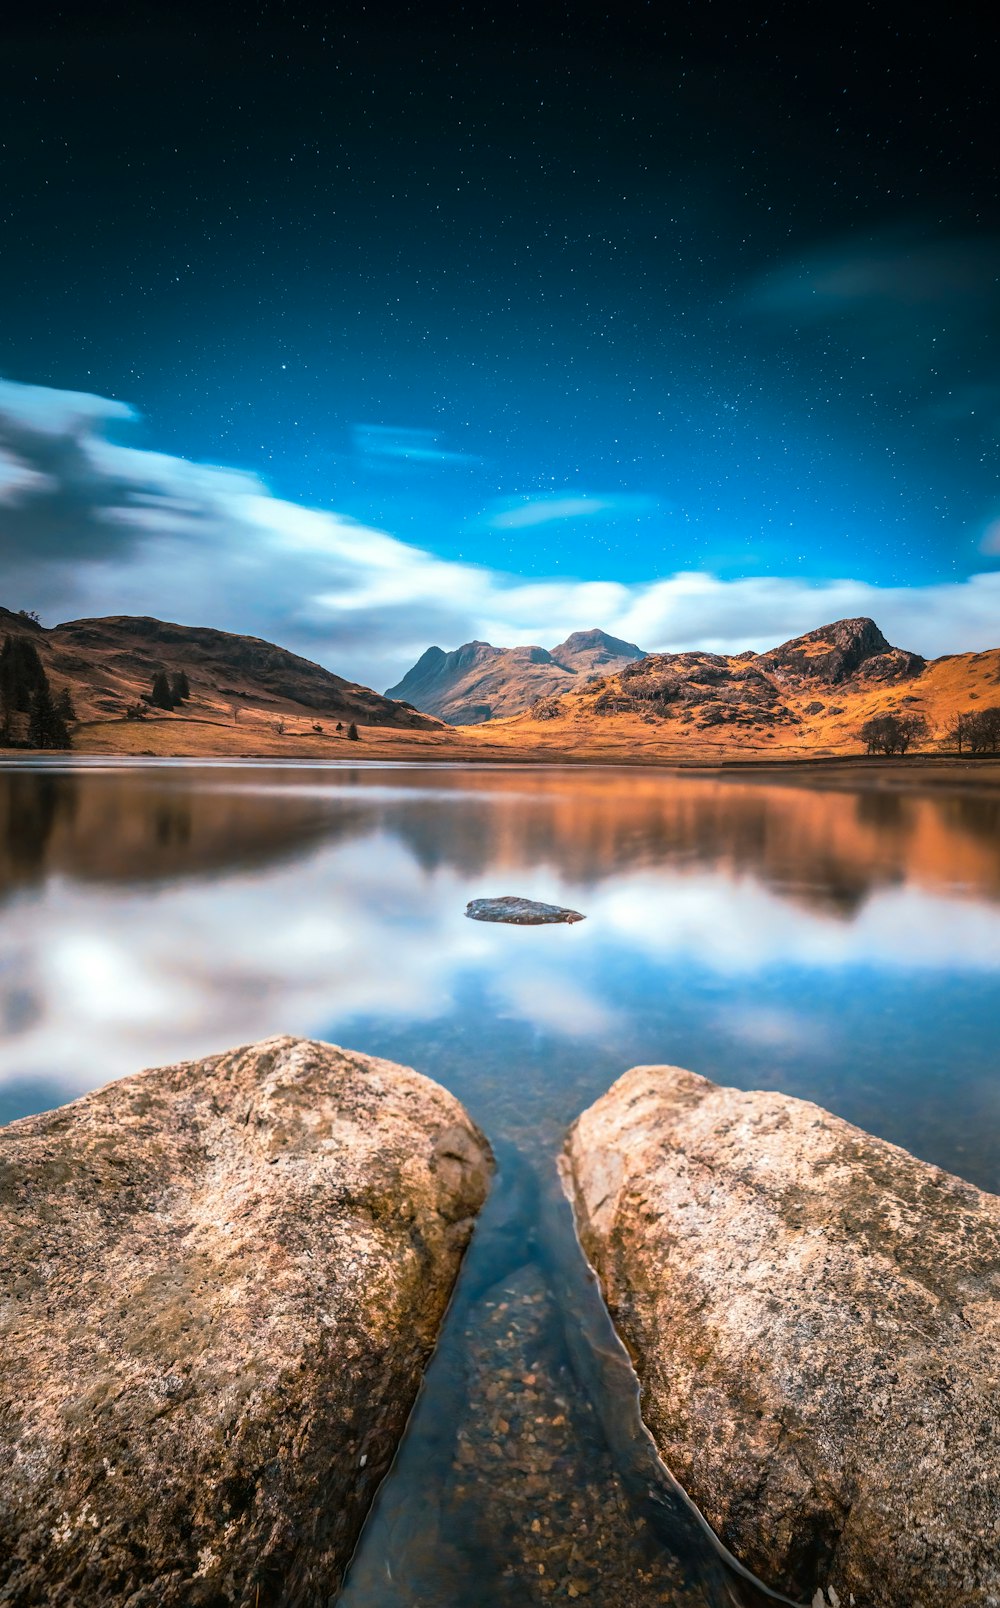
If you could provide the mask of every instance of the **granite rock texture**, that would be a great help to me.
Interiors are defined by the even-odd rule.
[[[882,1608],[988,1608],[1000,1601],[1000,1200],[805,1102],[778,1094],[737,1092],[673,1067],[636,1067],[579,1118],[567,1141],[563,1172],[583,1241],[640,1377],[644,1416],[663,1459],[732,1551],[769,1584],[800,1599]]]
[[[0,1131],[0,1599],[3,1605],[317,1605],[332,1602],[371,1499],[402,1431],[490,1177],[490,1149],[453,1096],[410,1069],[312,1041],[277,1038],[202,1060],[148,1071]]]

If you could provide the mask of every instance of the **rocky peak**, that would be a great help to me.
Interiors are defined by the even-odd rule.
[[[581,658],[586,658],[588,666],[623,659],[631,660],[644,657],[643,650],[634,645],[596,628],[571,633],[564,641],[551,650],[552,658],[557,662],[576,667]]]
[[[778,647],[758,656],[757,663],[763,669],[810,678],[830,684],[840,683],[857,674],[875,680],[897,680],[920,674],[927,662],[918,655],[892,646],[872,619],[863,616],[834,622],[786,642]]]

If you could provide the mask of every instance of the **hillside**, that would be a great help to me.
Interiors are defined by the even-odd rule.
[[[811,753],[833,754],[859,751],[859,726],[874,713],[922,714],[929,726],[928,747],[939,741],[960,711],[1000,704],[1000,649],[928,660],[890,644],[870,619],[853,619],[827,625],[760,654],[749,651],[730,657],[701,651],[649,655],[569,694],[540,699],[520,717],[490,727],[489,738],[495,746],[543,744],[581,752],[600,751],[604,756],[645,751],[666,758],[786,757]]]
[[[31,637],[55,692],[68,688],[82,730],[93,724],[138,726],[143,736],[155,726],[235,725],[245,732],[275,733],[280,726],[311,731],[318,725],[328,729],[341,722],[414,731],[436,729],[439,723],[402,704],[340,677],[314,663],[262,639],[200,627],[187,627],[147,617],[114,617],[77,620],[46,629],[26,616],[0,608],[0,641],[9,634]],[[141,702],[161,669],[172,675],[184,672],[190,685],[190,698],[175,710],[149,709]],[[143,720],[133,719],[137,709],[146,712]]]
[[[483,641],[472,641],[448,653],[436,646],[429,648],[399,683],[387,690],[386,697],[405,699],[415,707],[455,725],[473,725],[518,714],[531,706],[537,699],[560,695],[644,657],[641,649],[596,629],[574,633],[550,651],[537,645],[501,649]]]

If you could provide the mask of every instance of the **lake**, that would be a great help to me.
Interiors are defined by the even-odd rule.
[[[569,1122],[632,1064],[670,1062],[742,1088],[771,1088],[809,1099],[992,1191],[1000,1185],[1000,791],[881,788],[874,770],[838,787],[624,769],[55,761],[0,765],[0,1122],[63,1102],[114,1077],[282,1032],[311,1035],[412,1065],[452,1089],[493,1141],[500,1169],[402,1449],[376,1503],[340,1600],[348,1608],[476,1608],[582,1598],[599,1605],[763,1603],[767,1597],[732,1571],[657,1469],[636,1417],[633,1380],[606,1331],[555,1183],[554,1160]],[[587,920],[572,926],[517,928],[470,922],[463,913],[470,898],[515,893],[580,909]]]

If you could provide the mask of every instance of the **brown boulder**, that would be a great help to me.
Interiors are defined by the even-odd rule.
[[[221,1055],[138,1074],[57,1110],[0,1129],[0,1458],[0,1603],[15,1605],[324,1605],[334,1597],[370,1501],[400,1436],[489,1180],[488,1145],[450,1094],[412,1070],[315,1042],[278,1038]]]
[[[565,1174],[585,1250],[597,1269],[613,1316],[637,1363],[645,1419],[664,1460],[735,1555],[769,1583],[802,1599],[881,1608],[989,1608],[1000,1600],[1000,1201],[803,1101],[771,1093],[743,1093],[672,1067],[638,1067],[627,1073],[576,1122],[567,1142]]]

